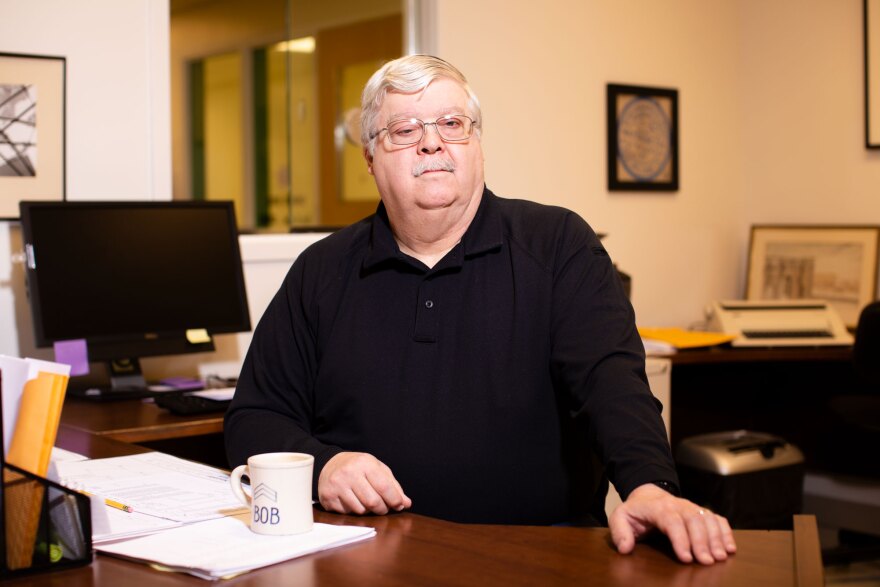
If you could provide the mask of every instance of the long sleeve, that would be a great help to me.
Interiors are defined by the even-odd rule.
[[[635,325],[634,313],[607,253],[594,234],[578,216],[571,214],[566,219],[560,238],[554,274],[553,297],[551,367],[556,385],[571,395],[573,417],[584,420],[608,475],[623,498],[639,485],[655,481],[665,481],[677,486],[678,482],[660,413],[660,404],[650,392],[644,369],[644,352]]]
[[[288,451],[312,454],[315,458],[313,493],[317,496],[317,478],[325,463],[343,449],[322,443],[313,436],[314,383],[317,366],[315,336],[305,309],[310,303],[310,290],[303,285],[304,262],[296,262],[292,268],[279,291],[271,302],[257,326],[238,381],[234,398],[225,418],[224,430],[227,455],[232,466],[244,463],[250,455],[266,452]]]

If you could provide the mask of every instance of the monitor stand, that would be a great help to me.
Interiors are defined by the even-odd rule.
[[[110,376],[110,388],[92,386],[69,389],[69,394],[73,397],[96,401],[111,401],[127,399],[135,399],[151,397],[155,395],[148,387],[144,378],[137,358],[123,358],[108,361],[108,369]]]
[[[142,373],[139,362],[137,358],[125,358],[112,360],[108,362],[112,392],[120,392],[142,390],[147,392],[147,385]]]

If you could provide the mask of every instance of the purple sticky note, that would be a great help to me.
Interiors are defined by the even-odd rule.
[[[54,342],[55,361],[59,363],[71,365],[71,376],[85,375],[89,373],[89,365],[87,345],[85,339],[58,341]]]

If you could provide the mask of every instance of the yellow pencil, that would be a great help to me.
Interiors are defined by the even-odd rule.
[[[127,513],[133,513],[133,507],[129,506],[116,501],[105,498],[104,501],[107,506],[123,511]],[[93,496],[95,494],[82,490],[78,490],[82,493],[89,496]]]
[[[129,513],[133,513],[133,509],[129,506],[116,501],[104,498],[104,499],[106,505],[123,511]]]

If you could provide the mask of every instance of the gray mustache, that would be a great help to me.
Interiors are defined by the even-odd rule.
[[[442,171],[453,172],[455,169],[455,165],[453,161],[446,159],[432,159],[419,161],[412,170],[413,177],[418,177],[426,172],[433,171]]]

